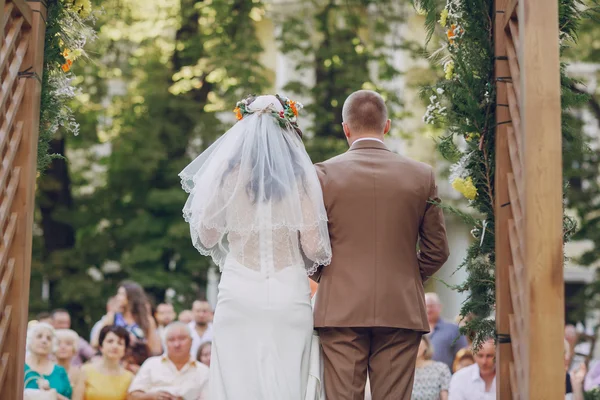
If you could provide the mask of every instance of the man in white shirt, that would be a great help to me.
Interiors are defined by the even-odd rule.
[[[493,339],[488,339],[474,355],[476,363],[460,370],[453,375],[450,382],[449,391],[449,400],[496,400],[496,372],[495,363],[496,347]]]
[[[194,357],[190,357],[190,350],[192,342],[190,329],[187,325],[180,322],[175,322],[167,327],[166,334],[167,352],[161,356],[152,357],[144,362],[129,388],[128,400],[208,400],[208,388],[209,368],[197,361]]]
[[[211,305],[205,300],[197,300],[193,302],[192,311],[194,319],[189,325],[190,331],[191,329],[192,339],[191,356],[196,358],[198,350],[202,343],[212,341],[212,313],[213,313]]]

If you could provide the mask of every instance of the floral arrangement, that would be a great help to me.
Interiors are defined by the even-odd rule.
[[[297,122],[298,112],[303,108],[302,104],[283,96],[277,94],[275,96],[280,102],[283,107],[283,110],[278,112],[274,110],[270,111],[281,127],[285,127],[291,125],[295,130],[299,129]],[[238,102],[233,112],[234,112],[238,121],[242,119],[247,115],[253,114],[253,112],[248,110],[248,106],[253,100],[255,96],[249,96],[249,97]]]
[[[70,104],[77,94],[75,83],[75,76],[72,71],[73,65],[80,59],[87,56],[83,47],[96,38],[96,33],[92,27],[95,20],[93,13],[91,0],[50,0],[46,2],[48,13],[45,40],[41,103],[40,110],[40,137],[38,155],[38,169],[42,170],[48,166],[52,159],[58,155],[49,154],[49,143],[62,127],[65,133],[79,135],[79,125],[75,119]]]
[[[439,0],[420,0],[416,6],[425,19],[429,41],[435,32],[440,32],[441,48],[437,50],[431,58],[444,71],[436,84],[423,90],[422,98],[429,103],[422,121],[444,129],[446,134],[438,140],[437,147],[442,156],[451,163],[449,179],[452,187],[463,195],[473,213],[466,213],[448,205],[440,204],[446,210],[456,214],[472,226],[471,233],[474,239],[467,252],[467,256],[459,267],[467,270],[467,280],[454,288],[469,295],[461,310],[461,316],[467,316],[462,333],[470,335],[476,345],[486,338],[495,335],[495,321],[491,318],[495,305],[495,269],[494,204],[496,82],[494,76],[494,49],[493,34],[494,0],[447,0],[443,9],[439,8]],[[574,38],[578,20],[582,17],[582,2],[578,0],[559,0],[561,37]],[[563,96],[562,100],[563,112],[582,101],[572,96],[572,81],[562,73]],[[573,143],[577,134],[570,127],[563,124],[563,142]],[[565,217],[565,239],[574,231],[574,222]]]

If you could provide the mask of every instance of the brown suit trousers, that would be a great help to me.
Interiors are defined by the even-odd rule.
[[[410,399],[416,356],[421,335],[429,331],[424,298],[423,281],[440,269],[449,256],[443,213],[433,202],[439,202],[433,170],[430,166],[393,153],[382,143],[372,140],[365,140],[353,144],[348,152],[316,166],[323,191],[328,218],[333,257],[330,265],[320,269],[314,278],[319,284],[315,308],[315,326],[320,332],[325,362],[325,381],[327,398],[331,400],[359,400],[363,394],[368,369],[371,382],[373,400]]]

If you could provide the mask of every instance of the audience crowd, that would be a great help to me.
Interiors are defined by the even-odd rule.
[[[172,304],[161,303],[153,307],[141,286],[133,282],[124,282],[117,289],[115,295],[107,300],[105,315],[95,323],[87,339],[79,336],[71,327],[71,320],[68,310],[60,309],[38,315],[28,326],[25,372],[25,399],[124,400],[160,399],[165,400],[208,400],[209,373],[213,335],[212,324],[214,311],[208,301],[201,299],[194,301],[189,310],[182,310],[177,314]],[[426,293],[426,303],[430,333],[422,337],[417,357],[412,400],[484,400],[496,398],[496,343],[491,337],[478,348],[473,348],[469,337],[461,335],[459,326],[465,318],[459,318],[458,324],[441,318],[443,305],[436,293]],[[566,400],[584,400],[583,392],[600,386],[600,363],[592,363],[588,375],[586,363],[576,356],[581,353],[581,338],[572,325],[566,325],[565,330],[565,358]],[[370,399],[368,381],[364,399]]]

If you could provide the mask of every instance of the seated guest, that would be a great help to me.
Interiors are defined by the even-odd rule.
[[[91,345],[84,339],[80,337],[78,344],[78,352],[72,360],[72,364],[76,366],[80,366],[84,363],[91,359],[95,354],[95,352]],[[68,311],[64,309],[57,309],[52,312],[52,323],[53,327],[57,330],[62,329],[71,329],[71,319],[70,315]]]
[[[441,362],[437,362],[432,360],[434,350],[427,336],[422,336],[417,355],[416,366],[411,400],[448,400],[448,388],[451,377],[451,373],[447,365]]]
[[[453,363],[452,372],[455,373],[461,369],[468,366],[472,365],[475,363],[474,359],[473,354],[470,348],[463,348],[457,353]]]
[[[128,389],[133,378],[133,374],[125,369],[121,364],[122,359],[129,344],[130,336],[129,332],[124,328],[113,325],[109,325],[102,328],[99,334],[99,347],[103,358],[85,365],[82,368],[82,372],[73,396],[73,400],[126,400]]]
[[[210,367],[211,356],[212,342],[208,341],[200,345],[197,352],[197,360],[203,364],[209,367]]]
[[[186,324],[179,322],[174,322],[166,328],[166,342],[167,350],[165,354],[161,356],[151,357],[143,364],[130,386],[128,400],[140,400],[154,398],[196,400],[207,400],[209,368],[190,356],[192,341],[190,328]]]
[[[449,388],[449,400],[496,400],[496,375],[495,360],[496,346],[493,339],[487,339],[475,353],[475,364],[461,369],[452,376]]]
[[[147,345],[141,342],[137,342],[132,344],[127,350],[123,362],[123,364],[126,369],[134,374],[137,374],[141,366],[150,356],[150,351]]]
[[[190,310],[184,310],[180,312],[178,317],[178,321],[181,322],[188,324],[192,322],[194,318],[193,312]]]
[[[58,329],[55,333],[57,340],[57,347],[55,350],[54,355],[58,365],[62,366],[67,372],[72,388],[76,386],[77,381],[80,371],[80,367],[73,365],[72,360],[78,353],[78,347],[80,340],[79,335],[74,331],[70,329]]]
[[[28,353],[25,362],[25,389],[36,389],[46,391],[48,390],[57,392],[57,400],[71,399],[72,389],[66,370],[52,361],[51,356],[56,345],[56,340],[54,328],[50,325],[46,323],[39,323],[35,322],[29,324],[27,334],[27,349]]]

